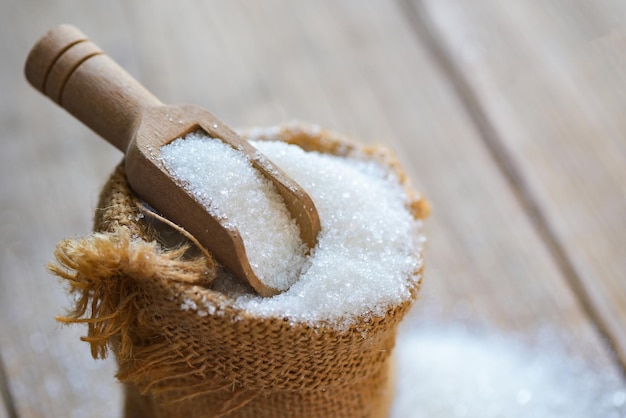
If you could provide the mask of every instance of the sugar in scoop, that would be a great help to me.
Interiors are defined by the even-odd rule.
[[[246,247],[246,254],[252,268],[261,282],[267,286],[282,291],[286,290],[297,280],[305,259],[307,248],[300,238],[298,225],[288,212],[282,197],[276,190],[273,184],[256,170],[247,156],[222,141],[198,132],[176,140],[161,148],[161,159],[174,178],[203,205],[213,216],[221,221],[225,227],[239,231]]]

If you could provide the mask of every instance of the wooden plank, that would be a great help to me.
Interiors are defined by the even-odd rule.
[[[496,156],[509,171],[511,176],[537,221],[565,273],[604,333],[610,337],[624,366],[626,361],[626,257],[626,150],[623,143],[626,132],[623,111],[626,100],[626,81],[624,77],[626,34],[626,4],[621,1],[548,1],[503,2],[484,0],[469,3],[458,0],[426,1],[416,3],[423,23],[432,22],[432,40],[442,47],[452,66],[457,85],[465,83],[467,93],[480,109],[473,110],[487,115],[487,122],[496,134],[496,141],[488,141]]]
[[[557,331],[557,337],[571,342],[570,352],[593,362],[609,374],[614,373],[612,360],[568,285],[482,141],[461,104],[398,9],[391,2],[328,1],[311,3],[282,1],[182,2],[155,1],[148,7],[137,2],[86,3],[75,0],[52,6],[40,0],[10,1],[0,19],[4,58],[0,63],[0,112],[7,141],[0,157],[0,209],[3,216],[0,237],[11,244],[0,251],[0,347],[18,415],[31,417],[60,416],[110,417],[120,415],[120,391],[113,378],[115,364],[90,360],[87,346],[77,340],[84,328],[57,328],[52,318],[70,304],[61,287],[41,267],[50,259],[55,242],[67,236],[87,233],[99,187],[121,155],[18,79],[28,49],[43,31],[63,21],[76,24],[166,102],[192,102],[206,107],[234,126],[268,125],[291,119],[309,120],[370,142],[382,141],[396,149],[416,184],[433,201],[434,215],[428,223],[430,242],[425,290],[416,315],[487,323],[508,332],[524,333],[529,340],[544,326]]]
[[[13,399],[8,386],[8,380],[4,368],[3,363],[0,357],[0,418],[16,418],[17,414],[14,407],[13,403]]]
[[[9,410],[4,401],[0,398],[0,418],[12,418],[10,414],[9,416]]]
[[[124,58],[123,49],[117,47],[125,43],[123,24],[115,23],[118,30],[110,31],[112,22],[120,22],[122,16],[115,2],[87,6],[80,2],[69,2],[60,7],[44,1],[11,1],[5,2],[0,18],[0,35],[3,57],[0,61],[0,116],[2,120],[3,151],[0,172],[0,212],[2,216],[0,234],[3,244],[0,254],[0,349],[17,417],[119,417],[121,409],[121,390],[114,378],[116,368],[114,360],[94,361],[91,357],[88,345],[78,340],[87,329],[60,327],[53,319],[69,306],[69,298],[58,281],[46,272],[45,265],[51,258],[55,243],[65,237],[87,233],[91,227],[92,210],[97,198],[98,191],[111,168],[120,159],[119,155],[29,86],[24,79],[22,70],[28,51],[38,37],[50,28],[68,20],[86,27]]]

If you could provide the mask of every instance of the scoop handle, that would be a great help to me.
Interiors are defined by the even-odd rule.
[[[29,82],[37,89],[61,106],[95,132],[123,152],[127,150],[143,111],[149,107],[163,105],[160,101],[90,40],[78,29],[70,25],[61,25],[45,34],[31,49],[25,65],[25,75]]]

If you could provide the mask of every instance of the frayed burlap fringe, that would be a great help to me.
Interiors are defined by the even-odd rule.
[[[58,244],[55,254],[57,262],[50,265],[51,271],[66,281],[77,302],[70,313],[58,320],[65,323],[87,323],[88,335],[83,339],[89,343],[94,357],[105,357],[109,349],[114,352],[119,364],[118,379],[126,384],[126,417],[386,417],[391,394],[389,370],[397,325],[411,305],[412,300],[391,308],[384,317],[369,318],[341,331],[323,323],[314,327],[280,318],[259,318],[233,307],[229,298],[209,289],[218,267],[210,255],[192,252],[189,244],[173,248],[156,243],[162,236],[145,217],[148,213],[127,186],[123,168],[119,165],[102,192],[96,216],[93,234],[81,239],[69,239]],[[364,148],[319,129],[288,126],[276,130],[271,135],[309,150],[377,159],[393,168],[412,193],[401,169],[389,155],[376,148]],[[413,194],[411,209],[417,218],[424,218],[429,210],[425,201]],[[419,280],[413,290],[413,297],[417,295]],[[253,136],[263,139],[257,131]]]

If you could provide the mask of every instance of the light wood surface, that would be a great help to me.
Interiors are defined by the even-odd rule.
[[[16,412],[12,403],[12,399],[6,378],[6,375],[4,371],[4,366],[0,363],[0,418],[8,418],[15,415]]]
[[[308,2],[238,0],[194,2],[138,1],[83,2],[76,0],[57,2],[5,0],[0,18],[0,40],[4,57],[0,62],[0,114],[3,124],[0,172],[1,236],[4,244],[0,257],[0,352],[12,402],[19,417],[75,416],[119,417],[121,402],[113,361],[92,361],[87,346],[77,339],[86,329],[58,327],[53,318],[71,304],[61,285],[44,270],[57,240],[88,233],[98,190],[122,155],[29,87],[21,72],[28,50],[41,34],[63,22],[78,26],[165,103],[194,103],[214,112],[229,125],[238,127],[265,126],[291,120],[312,122],[362,140],[387,144],[397,153],[416,185],[432,202],[433,214],[427,223],[428,247],[424,290],[411,318],[417,327],[425,320],[441,324],[455,322],[490,327],[531,340],[549,331],[575,356],[618,378],[624,367],[624,305],[626,282],[624,275],[626,159],[621,111],[626,103],[626,80],[622,75],[626,28],[620,0],[593,2],[515,2],[442,0],[389,2],[348,0]]]
[[[473,111],[486,115],[483,123],[494,131],[489,145],[500,164],[509,170],[508,176],[536,225],[564,275],[578,293],[590,316],[594,317],[599,328],[614,343],[622,362],[626,364],[626,126],[623,115],[626,86],[624,77],[626,65],[626,27],[620,25],[626,20],[626,2],[550,1],[501,2],[484,0],[469,3],[458,0],[428,0],[422,5],[416,4],[421,20],[427,22],[433,38],[448,57],[458,83],[465,83],[476,102]]]

